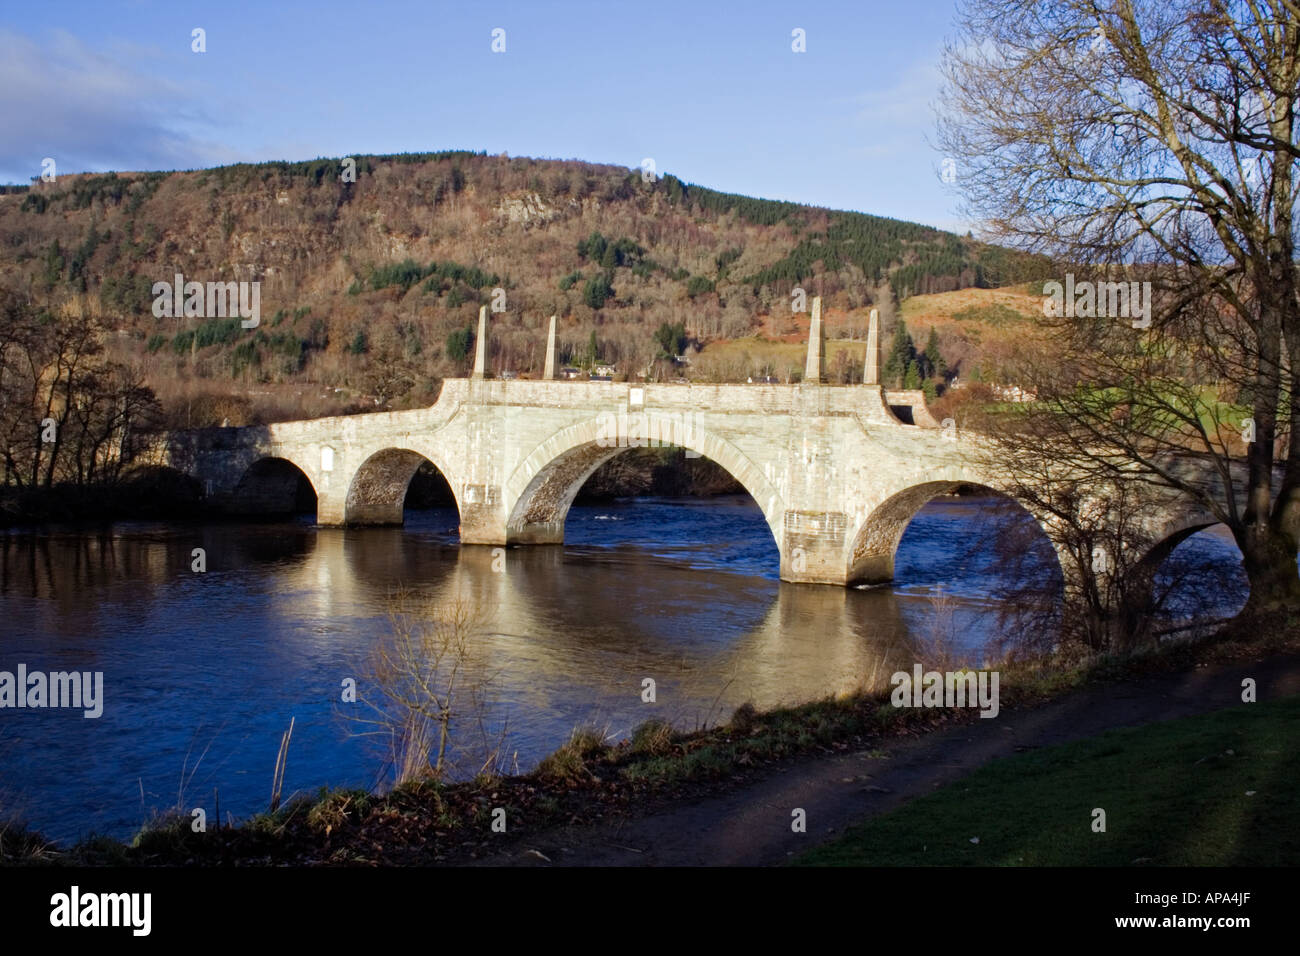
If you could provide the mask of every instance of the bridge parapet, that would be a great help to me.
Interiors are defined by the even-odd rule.
[[[795,384],[684,384],[546,380],[486,380],[479,381],[447,380],[443,392],[456,381],[466,403],[528,407],[589,409],[625,405],[635,408],[668,408],[701,412],[725,412],[775,414],[855,415],[880,424],[904,425],[890,411],[880,386]]]

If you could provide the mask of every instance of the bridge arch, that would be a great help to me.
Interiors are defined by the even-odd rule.
[[[266,455],[255,460],[245,468],[230,496],[231,512],[247,515],[280,515],[309,512],[315,516],[318,502],[318,492],[307,471],[289,457]]]
[[[357,468],[349,481],[344,504],[344,524],[350,526],[381,525],[402,525],[408,489],[417,472],[425,464],[432,466],[447,485],[453,502],[459,513],[460,505],[455,483],[446,469],[428,453],[410,448],[393,446],[379,449],[368,455]]]
[[[1249,582],[1239,564],[1218,562],[1208,565],[1189,564],[1190,556],[1170,567],[1172,557],[1182,544],[1202,532],[1214,528],[1228,529],[1226,524],[1207,511],[1202,510],[1188,514],[1184,513],[1157,526],[1146,550],[1135,564],[1133,577],[1140,588],[1133,599],[1141,609],[1160,607],[1168,615],[1181,606],[1184,612],[1191,608],[1192,618],[1203,613],[1203,607],[1226,608],[1235,603],[1227,617],[1239,610],[1249,596]],[[1238,576],[1242,588],[1240,601],[1234,602],[1229,596],[1238,593],[1234,579]],[[1238,560],[1242,560],[1240,550],[1232,535],[1228,535]],[[1218,605],[1205,601],[1205,595],[1215,594],[1220,600]],[[1190,605],[1188,595],[1196,593],[1199,589],[1202,596]],[[1172,575],[1171,579],[1161,580],[1164,574]]]
[[[1197,533],[1222,523],[1218,517],[1200,508],[1190,513],[1183,507],[1177,507],[1175,515],[1157,524],[1149,537],[1150,544],[1138,563],[1143,567],[1155,569],[1186,539]]]
[[[1013,504],[1033,518],[1051,544],[1050,520],[1028,508],[998,488],[973,476],[953,476],[942,479],[923,481],[907,486],[887,497],[873,508],[862,521],[853,537],[847,558],[846,583],[850,585],[883,583],[893,581],[895,558],[898,546],[911,521],[924,506],[937,497],[965,490],[996,496]],[[1063,575],[1068,573],[1061,555],[1053,543],[1053,548]]]
[[[601,416],[567,427],[540,444],[517,466],[503,487],[507,506],[506,543],[563,543],[565,518],[575,498],[589,477],[605,462],[632,447],[643,447],[638,443],[619,444],[619,435],[611,433],[610,421],[613,416]],[[782,525],[783,502],[775,487],[751,459],[729,442],[695,424],[683,428],[680,415],[647,412],[631,416],[639,421],[637,435],[663,437],[646,438],[646,446],[671,444],[700,454],[720,466],[748,492],[762,512],[784,561]]]

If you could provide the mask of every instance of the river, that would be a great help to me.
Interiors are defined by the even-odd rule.
[[[94,832],[127,840],[156,809],[203,807],[212,821],[218,790],[222,814],[243,818],[267,808],[280,736],[294,722],[285,773],[284,796],[332,786],[382,786],[388,777],[382,741],[361,734],[366,707],[341,701],[348,677],[366,689],[367,659],[379,636],[391,632],[389,610],[397,596],[412,610],[460,601],[484,615],[462,675],[478,693],[459,697],[453,738],[459,773],[470,774],[481,764],[480,741],[493,741],[505,769],[527,770],[579,725],[596,725],[614,741],[651,716],[688,729],[725,720],[742,701],[764,708],[877,686],[939,645],[976,666],[999,631],[1000,589],[1012,583],[995,549],[979,546],[1005,522],[1024,520],[980,498],[936,500],[916,515],[899,546],[894,586],[863,589],[783,584],[772,534],[752,499],[740,496],[708,499],[639,499],[575,505],[568,517],[565,546],[508,550],[458,546],[455,509],[408,511],[405,528],[317,530],[308,519],[278,523],[132,523],[0,532],[0,671],[102,671],[105,703],[97,720],[70,709],[0,709],[0,815],[17,813],[32,827],[65,842]],[[1204,531],[1178,549],[1229,564],[1237,558],[1230,538]],[[1176,616],[1206,610],[1195,582],[1183,581]],[[1234,611],[1246,593],[1239,573],[1235,592],[1219,590],[1217,613]],[[1034,573],[1055,574],[1044,538]],[[205,549],[206,571],[192,571],[194,548]],[[655,702],[642,701],[645,678],[655,681]]]

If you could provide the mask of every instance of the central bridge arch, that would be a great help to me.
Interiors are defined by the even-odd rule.
[[[363,460],[349,481],[344,506],[344,524],[350,526],[377,525],[399,525],[403,523],[404,507],[409,486],[418,469],[426,463],[434,467],[447,483],[454,503],[459,511],[460,505],[457,483],[439,459],[428,451],[402,446],[388,446],[374,451]]]
[[[563,543],[565,519],[575,498],[589,477],[605,462],[632,447],[649,447],[651,443],[681,447],[710,459],[732,476],[750,495],[761,510],[784,559],[782,516],[785,508],[781,496],[756,465],[735,446],[697,425],[682,429],[680,416],[646,412],[632,414],[641,430],[634,434],[665,437],[620,444],[620,435],[611,433],[609,413],[563,429],[536,447],[512,473],[503,488],[507,505],[506,542],[514,544]]]

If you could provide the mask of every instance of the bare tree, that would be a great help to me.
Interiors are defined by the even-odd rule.
[[[1151,483],[1176,490],[1228,526],[1243,554],[1254,607],[1300,604],[1296,556],[1300,514],[1300,447],[1290,380],[1300,354],[1300,311],[1295,263],[1296,100],[1300,93],[1300,6],[1286,0],[1139,0],[1030,2],[1026,0],[968,0],[959,11],[959,34],[946,49],[939,140],[954,164],[967,213],[987,224],[987,237],[1052,257],[1058,282],[1068,270],[1078,282],[1150,281],[1150,314],[1102,308],[1082,297],[1051,318],[1059,350],[1053,362],[1025,369],[1041,400],[1030,414],[1009,419],[1037,436],[1040,448],[1080,480]],[[1191,455],[1202,467],[1186,468]]]
[[[152,391],[144,385],[142,374],[105,357],[103,324],[92,318],[67,316],[38,309],[23,296],[0,289],[0,452],[5,466],[2,485],[21,488],[50,487],[64,482],[80,487],[114,481],[136,453],[148,433],[158,426],[160,409]]]
[[[358,735],[376,740],[391,763],[395,785],[423,778],[443,779],[452,769],[456,753],[474,760],[478,771],[496,768],[503,734],[495,736],[487,729],[485,692],[492,678],[475,652],[475,639],[481,635],[485,624],[483,613],[471,602],[459,598],[443,605],[425,606],[412,594],[401,591],[390,600],[388,633],[381,635],[366,659],[358,666],[357,703],[363,708],[359,713],[347,708],[343,713],[358,729]]]

